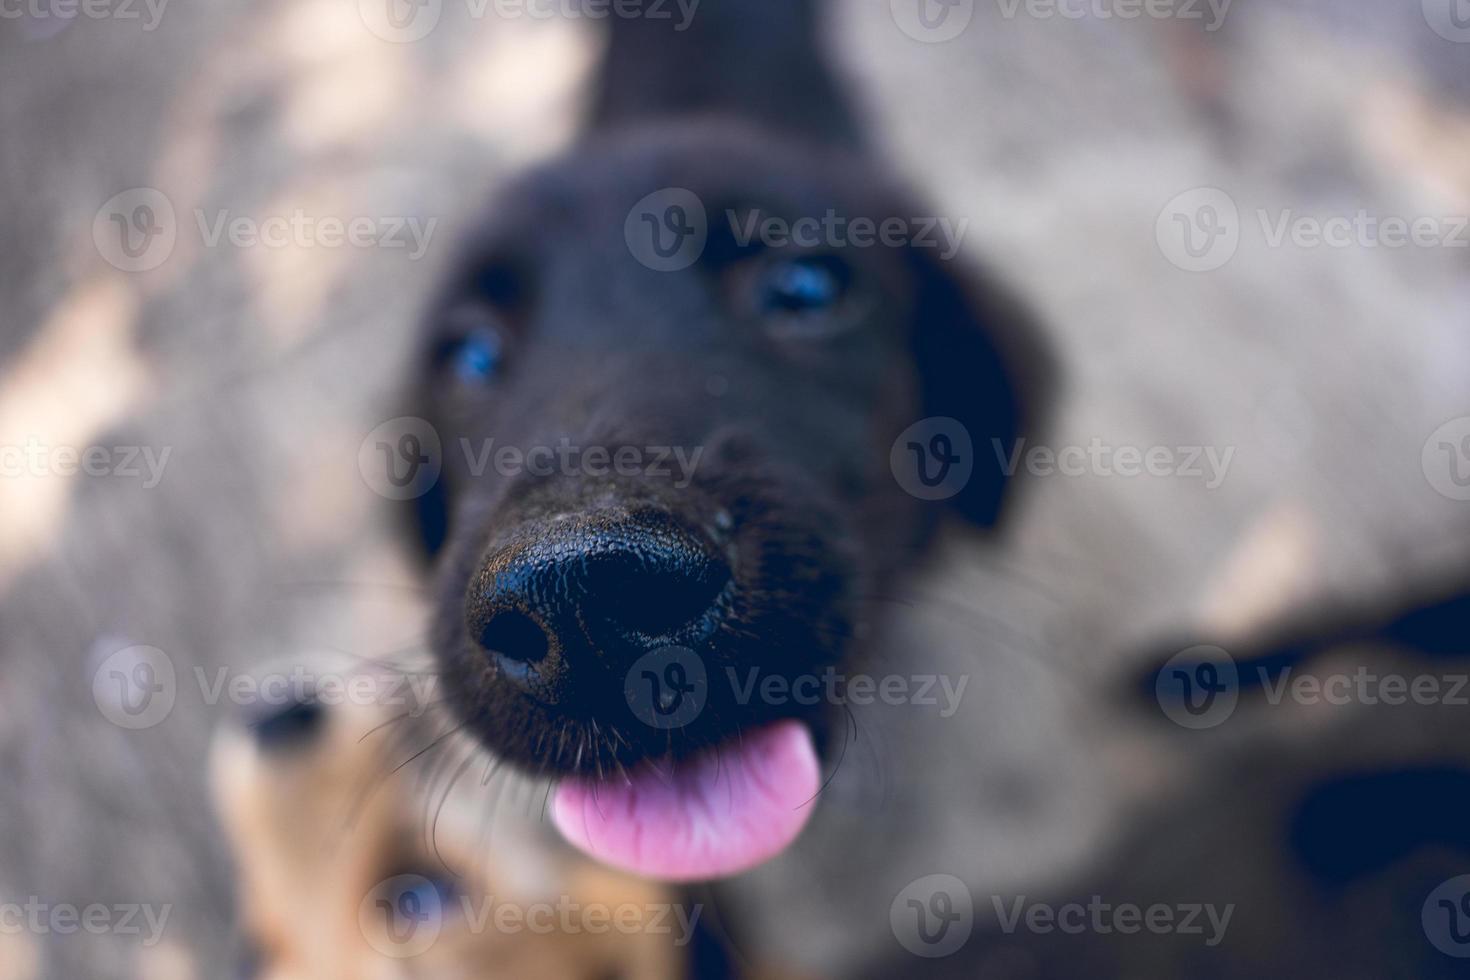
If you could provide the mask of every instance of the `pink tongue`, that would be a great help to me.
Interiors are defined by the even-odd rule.
[[[634,772],[630,784],[619,778],[602,781],[566,779],[557,786],[552,808],[554,823],[569,842],[602,862],[644,877],[678,881],[718,878],[743,872],[776,855],[794,840],[809,818],[819,787],[820,768],[808,728],[798,722],[782,721],[676,765],[671,774],[666,763]]]

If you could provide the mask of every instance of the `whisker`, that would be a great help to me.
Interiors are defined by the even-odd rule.
[[[844,726],[844,737],[841,751],[832,771],[818,788],[815,794],[794,809],[800,809],[809,805],[821,796],[826,789],[830,786],[844,762],[846,757],[850,740],[850,726]],[[844,709],[851,719],[851,710],[844,704]]]
[[[455,726],[437,737],[426,746],[401,762],[390,771],[390,775],[397,772],[440,745],[446,739],[467,727],[467,722]]]
[[[372,735],[395,724],[420,717],[422,713],[416,714],[412,709],[374,726],[357,739],[358,745]],[[446,698],[431,702],[427,702],[428,706],[437,706],[445,703]]]
[[[436,858],[444,869],[457,877],[463,877],[460,873],[451,869],[443,857],[437,842],[437,827],[444,808],[458,781],[465,773],[476,758],[476,754],[472,752],[467,752],[464,758],[451,777],[445,790],[439,801],[430,825],[430,832],[429,836],[431,847]]]

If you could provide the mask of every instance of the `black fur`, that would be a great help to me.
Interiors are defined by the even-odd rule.
[[[863,603],[916,557],[939,507],[906,495],[890,473],[889,450],[905,427],[934,414],[962,420],[976,445],[976,473],[956,503],[982,525],[996,523],[1004,481],[990,440],[1009,448],[1034,413],[1046,363],[1027,318],[996,284],[912,245],[808,250],[840,262],[848,285],[839,304],[805,318],[796,337],[755,299],[761,275],[800,250],[751,247],[731,231],[726,215],[912,219],[923,214],[861,150],[851,113],[814,47],[816,8],[794,0],[707,0],[683,35],[667,24],[615,21],[591,130],[581,145],[504,192],[479,226],[430,315],[418,412],[432,420],[446,448],[440,496],[421,506],[430,538],[444,541],[434,642],[456,712],[487,745],[529,771],[593,773],[715,744],[793,709],[736,702],[726,668],[794,678],[861,657]],[[508,563],[568,519],[584,542],[607,528],[652,520],[726,552],[731,576],[714,628],[692,639],[671,633],[616,651],[583,652],[565,684],[560,645],[530,668],[539,694],[556,674],[556,697],[532,696],[477,639],[503,609],[526,615],[525,601],[501,589]],[[704,453],[687,487],[664,476],[472,474],[461,446],[494,446],[679,447]],[[670,734],[639,723],[617,696],[629,660],[659,643],[687,641],[708,666],[709,703],[696,721]],[[624,239],[624,223],[636,202],[667,187],[692,190],[709,215],[709,243],[698,262],[681,272],[654,271],[638,262]],[[505,342],[505,370],[489,385],[460,385],[431,354],[453,346],[466,319],[491,324]],[[593,601],[606,607],[636,601],[635,588],[619,594],[605,575]],[[811,716],[821,742],[825,718]],[[560,618],[586,621],[583,608]],[[553,618],[531,609],[534,625]]]

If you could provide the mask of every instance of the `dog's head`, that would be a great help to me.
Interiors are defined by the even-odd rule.
[[[828,704],[768,692],[822,677],[859,654],[869,601],[917,551],[938,505],[918,497],[947,495],[977,522],[994,523],[1004,482],[1000,463],[1020,430],[1036,360],[1016,311],[994,288],[958,271],[941,233],[863,164],[841,154],[721,126],[639,129],[589,144],[510,189],[470,241],[431,314],[419,413],[432,420],[444,448],[444,476],[423,505],[430,544],[443,543],[435,643],[454,711],[487,746],[526,770],[563,778],[554,811],[566,834],[607,859],[655,875],[701,878],[742,869],[788,842],[804,817],[787,815],[815,796]],[[649,838],[679,836],[678,803],[656,803],[645,773],[657,759],[675,763],[661,790],[683,800],[724,780],[771,799],[743,814],[744,824],[791,824],[717,857],[651,856]],[[954,419],[973,445],[969,480],[936,493],[909,494],[894,474],[891,457],[935,468],[924,453],[958,454],[956,439],[894,446],[899,434],[924,418]],[[617,786],[632,796],[623,802],[661,815],[622,821],[644,844],[599,842],[583,811],[604,811]],[[713,838],[739,837],[731,825],[716,822]]]

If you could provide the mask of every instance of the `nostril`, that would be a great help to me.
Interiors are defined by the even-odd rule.
[[[481,629],[478,639],[479,645],[484,649],[508,660],[531,665],[538,664],[545,660],[550,650],[550,642],[546,631],[540,624],[522,612],[511,610],[495,614]]]
[[[730,578],[729,568],[723,562],[703,556],[682,555],[651,562],[641,556],[609,557],[600,562],[589,576],[589,593],[583,604],[590,618],[613,623],[623,632],[653,637],[674,634],[695,624],[714,607]]]

